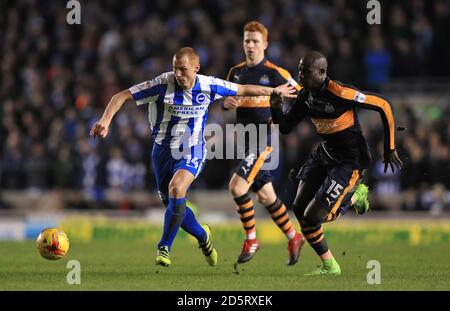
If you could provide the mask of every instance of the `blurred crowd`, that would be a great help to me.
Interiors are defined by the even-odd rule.
[[[318,49],[329,57],[331,77],[373,92],[393,79],[428,78],[448,79],[450,75],[450,38],[447,33],[450,28],[450,1],[439,0],[383,1],[381,5],[381,25],[367,25],[366,1],[349,1],[287,0],[271,1],[227,0],[81,1],[81,25],[67,25],[65,1],[35,0],[1,0],[0,5],[0,163],[1,189],[23,189],[37,192],[50,189],[76,189],[85,191],[100,201],[104,189],[137,190],[156,190],[150,161],[151,141],[146,109],[130,105],[115,117],[108,140],[98,141],[88,138],[89,128],[100,116],[111,96],[121,90],[171,69],[172,54],[181,47],[188,45],[196,48],[201,58],[201,73],[224,78],[229,68],[244,59],[242,48],[242,26],[250,20],[259,20],[269,28],[269,45],[267,56],[273,62],[289,70],[295,78],[298,60],[307,49]],[[395,117],[407,127],[406,131],[397,133],[399,152],[405,163],[404,169],[398,174],[383,174],[380,150],[383,137],[382,123],[378,116],[363,113],[361,118],[374,158],[373,166],[365,173],[376,199],[373,207],[380,209],[390,207],[381,199],[394,195],[400,199],[394,204],[405,210],[442,210],[448,205],[450,132],[449,108],[435,107],[426,111],[418,110],[406,99],[394,102]],[[285,179],[290,169],[299,167],[318,140],[309,124],[305,123],[292,135],[282,138],[281,166],[274,173],[276,186],[287,201],[291,200],[296,184]],[[210,160],[195,187],[209,189],[225,189],[234,165],[232,161]],[[211,107],[210,122],[224,124],[234,122],[232,113],[221,111],[219,106]]]

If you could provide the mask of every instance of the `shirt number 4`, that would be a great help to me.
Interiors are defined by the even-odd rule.
[[[186,166],[192,167],[196,169],[197,169],[199,165],[198,160],[200,160],[196,157],[191,157],[191,155],[186,155]]]

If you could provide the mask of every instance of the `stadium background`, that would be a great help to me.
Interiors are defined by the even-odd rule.
[[[381,92],[391,99],[397,125],[406,127],[405,131],[395,133],[399,154],[405,165],[402,172],[382,174],[381,153],[383,133],[381,118],[374,112],[360,111],[361,124],[375,159],[367,174],[372,212],[360,219],[350,213],[346,219],[330,226],[331,234],[339,240],[361,240],[378,246],[377,237],[384,236],[384,241],[406,242],[410,245],[450,241],[449,217],[450,205],[450,103],[450,37],[450,0],[381,1],[381,25],[367,25],[366,1],[298,1],[294,0],[264,1],[187,0],[171,1],[81,1],[81,25],[67,25],[65,1],[0,1],[0,240],[33,239],[44,226],[63,226],[71,238],[89,241],[97,239],[156,239],[158,230],[148,223],[161,224],[163,209],[157,196],[150,160],[151,140],[146,110],[128,103],[114,120],[108,138],[102,142],[88,137],[88,132],[114,93],[171,69],[171,57],[176,50],[187,45],[195,47],[201,56],[201,73],[224,78],[229,68],[244,59],[242,47],[242,26],[251,19],[259,20],[269,28],[269,46],[266,55],[272,62],[287,69],[296,77],[298,61],[307,49],[316,49],[325,53],[329,60],[329,74],[333,78],[365,90]],[[203,220],[227,225],[218,234],[224,239],[240,242],[239,220],[232,200],[227,191],[227,184],[235,163],[227,160],[211,160],[195,184],[189,198]],[[297,185],[286,178],[290,168],[298,169],[318,140],[310,123],[304,122],[292,135],[281,137],[280,168],[274,172],[274,184],[280,195],[289,206]],[[212,105],[208,121],[223,125],[234,122],[234,114]],[[263,242],[280,242],[283,238],[272,224],[261,221]],[[257,207],[257,219],[270,219],[262,208]]]

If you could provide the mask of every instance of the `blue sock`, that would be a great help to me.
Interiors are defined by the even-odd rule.
[[[206,241],[206,237],[207,239],[206,233],[199,223],[195,217],[195,215],[192,210],[187,205],[186,207],[186,211],[182,222],[180,226],[184,231],[193,236],[197,239],[199,243],[207,242]],[[168,199],[167,201],[162,201],[166,208],[168,208]]]
[[[203,229],[195,217],[195,216],[192,210],[188,207],[186,207],[186,211],[181,226],[183,230],[195,237],[199,242],[200,243],[206,242],[206,238],[207,238],[205,230]]]
[[[167,208],[165,212],[164,227],[162,236],[160,241],[158,244],[158,248],[162,246],[166,246],[170,249],[184,217],[186,209],[186,198],[174,199],[176,198],[169,198],[169,203]]]

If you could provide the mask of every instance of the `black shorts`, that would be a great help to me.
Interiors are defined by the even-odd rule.
[[[297,174],[297,178],[305,182],[309,182],[317,186],[317,190],[315,196],[316,201],[321,203],[327,209],[330,214],[335,214],[339,208],[343,213],[349,208],[351,197],[357,185],[362,179],[362,171],[345,164],[340,163],[334,160],[329,156],[321,144],[311,155]]]
[[[247,182],[252,183],[251,188],[252,191],[257,192],[266,184],[272,181],[271,179],[271,175],[269,170],[261,170],[262,166],[267,159],[268,155],[272,152],[272,147],[266,147],[266,149],[262,152],[257,155],[257,154],[252,153],[246,156],[246,158],[242,160],[236,168],[235,173],[246,180]]]

